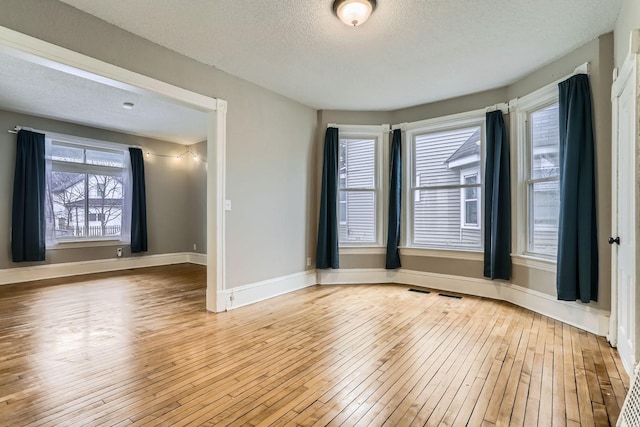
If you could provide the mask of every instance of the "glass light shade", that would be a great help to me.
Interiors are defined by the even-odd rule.
[[[367,20],[371,14],[375,6],[375,1],[369,0],[344,0],[340,1],[338,0],[334,2],[334,9],[336,14],[342,22],[350,26],[359,26]]]

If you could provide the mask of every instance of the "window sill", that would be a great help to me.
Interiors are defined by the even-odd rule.
[[[483,251],[470,251],[446,249],[438,249],[414,247],[400,247],[400,254],[408,256],[417,256],[428,257],[443,258],[458,259],[474,261],[482,261],[484,257]]]
[[[61,250],[79,248],[95,247],[118,246],[128,246],[129,244],[122,241],[118,239],[98,239],[94,240],[72,241],[60,241],[54,246],[50,248],[47,248],[47,251],[56,250]]]
[[[339,254],[346,255],[361,255],[382,254],[386,254],[386,247],[382,246],[339,246]]]
[[[539,257],[530,255],[520,254],[511,254],[513,264],[526,267],[556,273],[556,260]]]

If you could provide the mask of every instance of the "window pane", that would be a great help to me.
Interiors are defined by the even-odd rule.
[[[376,243],[376,225],[375,216],[376,208],[375,191],[342,191],[346,197],[345,203],[340,203],[340,219],[345,218],[345,221],[340,223],[339,236],[340,243]]]
[[[470,201],[465,201],[465,223],[468,225],[478,225],[478,204],[476,200]]]
[[[529,228],[529,250],[532,252],[555,255],[557,251],[560,197],[559,196],[559,181],[551,181],[534,183],[529,186],[530,193],[531,215]]]
[[[88,203],[89,213],[89,229],[88,233],[89,237],[116,237],[120,236],[121,230],[123,202],[123,188],[121,178],[111,176],[90,174],[88,177],[88,183],[89,199]]]
[[[478,187],[469,187],[471,188],[466,188],[464,189],[465,193],[465,198],[466,200],[473,199],[477,199],[477,197]]]
[[[459,188],[450,189],[424,190],[414,190],[420,193],[419,201],[414,202],[413,212],[414,216],[414,244],[449,249],[466,249],[477,250],[481,248],[481,230],[462,227],[461,208],[461,192]],[[470,208],[469,219],[479,220],[477,208]],[[477,201],[471,204],[477,205]]]
[[[375,188],[375,139],[340,139],[339,156],[340,188]]]
[[[82,163],[84,162],[83,155],[83,149],[68,146],[52,144],[51,149],[51,156],[52,160],[65,161],[67,162]]]
[[[467,173],[472,168],[480,169],[480,151],[481,131],[480,127],[467,128],[420,135],[415,138],[414,174],[412,183],[415,187],[418,183],[423,187],[461,185],[461,170],[465,169]]]
[[[123,152],[113,152],[96,150],[92,150],[86,149],[86,163],[89,164],[116,167],[123,167],[124,165]]]
[[[548,107],[541,109],[530,114],[531,144],[532,152],[531,159],[532,163],[531,178],[536,179],[559,176],[559,119],[558,104],[556,103]]]
[[[51,191],[51,202],[53,206],[53,213],[54,217],[51,222],[55,227],[55,237],[60,239],[82,237],[86,237],[85,218],[85,175],[81,174],[60,172],[52,172],[49,184]]]

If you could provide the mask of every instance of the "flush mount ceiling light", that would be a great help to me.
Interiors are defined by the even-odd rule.
[[[360,25],[366,21],[376,7],[376,0],[335,0],[333,4],[333,9],[338,18],[347,25],[355,27]]]
[[[134,107],[134,103],[130,102],[125,102],[122,104],[122,108],[127,109],[133,109]]]

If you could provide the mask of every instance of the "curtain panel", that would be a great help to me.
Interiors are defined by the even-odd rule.
[[[132,189],[131,212],[131,252],[134,253],[144,252],[148,250],[147,237],[146,198],[144,162],[142,149],[131,147],[129,149],[131,165],[132,181],[131,185]]]
[[[25,130],[20,130],[17,135],[17,144],[13,194],[12,213],[11,246],[13,262],[38,261],[45,261],[46,245],[45,197],[46,192],[45,143],[45,135]]]
[[[511,276],[511,203],[510,176],[510,161],[509,144],[502,111],[498,110],[486,114],[486,156],[484,206],[484,276],[493,279],[509,280]]]
[[[590,302],[597,301],[598,291],[598,259],[594,143],[592,107],[589,78],[587,74],[579,74],[559,83],[559,122],[560,196],[560,211],[558,237],[557,270],[557,291],[559,300]]]
[[[396,269],[401,267],[401,262],[398,249],[400,237],[402,179],[401,130],[396,128],[393,132],[390,157],[390,179],[388,227],[386,255],[386,260],[385,269]]]
[[[330,127],[326,132],[325,138],[320,206],[317,248],[316,255],[316,267],[320,269],[339,269],[338,236],[338,214],[337,210],[338,190],[339,177],[338,172],[338,158],[339,142],[338,129]]]

